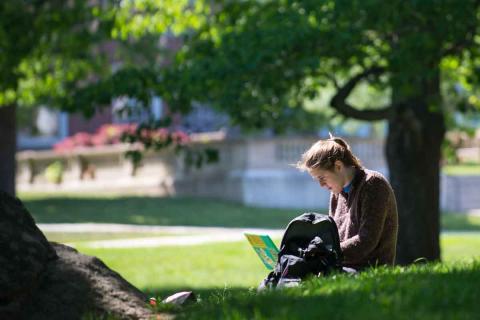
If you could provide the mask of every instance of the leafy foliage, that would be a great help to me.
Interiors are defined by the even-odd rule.
[[[69,110],[83,110],[86,115],[92,115],[95,109],[110,102],[112,97],[125,96],[136,99],[139,108],[146,107],[153,95],[160,95],[169,103],[172,113],[189,111],[192,102],[205,102],[227,112],[234,123],[248,129],[269,127],[280,133],[289,129],[314,130],[330,116],[307,106],[333,90],[329,104],[335,112],[349,118],[371,121],[389,119],[390,128],[388,148],[392,183],[401,197],[399,208],[401,218],[425,215],[425,219],[406,219],[407,228],[400,230],[400,238],[409,239],[405,230],[411,228],[432,228],[429,233],[415,232],[423,243],[416,248],[430,248],[433,259],[439,250],[435,227],[438,219],[438,168],[440,148],[446,125],[454,125],[452,114],[457,110],[478,110],[479,28],[479,0],[409,0],[405,1],[355,0],[298,0],[137,0],[105,1],[103,6],[83,1],[6,1],[1,3],[0,20],[1,69],[0,105],[16,99],[25,104],[46,101]],[[362,82],[390,99],[359,107],[350,97]],[[170,35],[182,40],[177,54],[172,55],[162,42],[168,42]],[[107,57],[103,45],[115,39],[117,57]],[[122,63],[112,70],[109,63],[113,61]],[[431,159],[421,156],[430,147]],[[19,26],[10,33],[6,32],[11,25]]]
[[[60,184],[62,182],[63,176],[64,166],[62,162],[58,160],[49,165],[45,170],[45,176],[47,180],[48,181],[56,184]]]
[[[175,85],[171,99],[183,104],[190,99],[209,101],[228,111],[238,122],[248,126],[285,126],[281,119],[288,118],[287,125],[295,121],[293,109],[301,111],[301,106],[318,95],[330,84],[336,84],[359,71],[378,66],[385,68],[384,77],[370,77],[365,80],[379,89],[395,88],[395,99],[408,99],[424,87],[423,80],[438,77],[436,66],[442,61],[465,61],[466,69],[462,78],[472,80],[471,68],[479,63],[467,58],[475,56],[478,45],[476,37],[478,4],[474,1],[423,1],[404,1],[384,2],[371,0],[367,1],[325,1],[320,4],[316,1],[219,1],[218,10],[213,13],[205,27],[190,37],[177,59],[177,67],[169,75]],[[446,73],[449,66],[446,62],[442,64]],[[438,101],[430,101],[439,107]]]
[[[235,123],[247,128],[271,127],[280,132],[290,128],[308,130],[328,121],[332,115],[304,107],[349,79],[353,75],[373,67],[383,67],[382,76],[372,75],[364,80],[381,92],[394,87],[393,101],[406,99],[424,90],[423,79],[439,77],[436,66],[441,66],[445,94],[454,97],[452,101],[463,110],[479,106],[475,85],[480,64],[478,57],[477,18],[478,4],[474,0],[450,1],[397,1],[385,3],[377,0],[359,1],[258,1],[200,0],[196,1],[125,0],[105,2],[102,6],[82,1],[64,2],[44,2],[4,1],[1,8],[4,51],[1,66],[3,76],[0,105],[16,98],[22,106],[41,102],[60,106],[69,111],[79,110],[90,117],[96,108],[108,105],[113,97],[125,96],[134,97],[140,108],[148,105],[152,95],[160,95],[169,102],[174,111],[189,112],[191,101],[206,102],[228,112]],[[175,36],[184,43],[175,58],[161,42]],[[114,61],[121,62],[120,70],[111,70],[110,65]],[[437,108],[444,108],[433,96],[431,102]],[[105,48],[114,43],[115,57]],[[165,71],[165,67],[173,58],[175,67]],[[345,110],[336,110],[347,116],[357,115]],[[13,28],[13,21],[24,21]],[[370,107],[379,108],[374,102]]]
[[[51,103],[56,98],[65,96],[80,82],[97,73],[105,71],[105,52],[102,52],[101,42],[105,40],[109,32],[111,22],[100,7],[91,5],[84,1],[21,1],[5,0],[0,6],[1,23],[0,28],[0,37],[2,45],[2,60],[0,67],[3,77],[0,81],[0,106],[15,101],[22,105],[31,105],[35,103]]]

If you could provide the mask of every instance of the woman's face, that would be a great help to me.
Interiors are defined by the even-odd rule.
[[[341,192],[345,183],[345,178],[342,172],[343,164],[338,165],[337,162],[332,170],[327,170],[319,168],[314,168],[309,170],[310,175],[319,182],[320,186],[327,189],[332,192],[336,194]]]

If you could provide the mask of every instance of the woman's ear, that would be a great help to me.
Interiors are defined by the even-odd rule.
[[[341,172],[344,167],[344,165],[342,161],[338,160],[336,160],[334,164],[334,168],[336,172]]]

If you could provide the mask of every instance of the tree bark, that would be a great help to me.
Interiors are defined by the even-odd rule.
[[[390,180],[396,196],[399,215],[399,228],[397,252],[397,264],[409,264],[420,258],[424,258],[430,261],[440,260],[439,234],[440,230],[439,224],[440,213],[439,198],[441,146],[445,132],[445,120],[440,107],[439,79],[436,77],[424,86],[417,97],[409,100],[402,108],[397,108],[389,120],[389,130],[386,147],[386,152],[390,175]]]
[[[14,105],[8,106],[0,107],[0,190],[15,196],[15,183],[16,163],[15,159],[16,149],[16,109]]]
[[[397,251],[397,264],[409,264],[420,258],[431,261],[440,260],[439,231],[440,205],[440,169],[441,147],[445,133],[445,120],[441,106],[440,81],[438,63],[432,62],[426,64],[425,72],[419,72],[415,78],[406,80],[400,71],[398,79],[391,81],[399,87],[392,87],[392,105],[379,109],[364,109],[360,110],[348,104],[346,100],[355,86],[363,79],[371,74],[383,72],[381,68],[374,68],[363,72],[350,79],[343,87],[339,87],[337,92],[329,104],[340,113],[348,117],[369,121],[387,118],[389,125],[389,130],[387,138],[386,153],[391,183],[396,195],[399,217],[399,229]]]

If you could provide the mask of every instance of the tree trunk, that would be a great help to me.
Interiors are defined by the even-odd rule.
[[[430,261],[440,260],[439,231],[440,210],[439,199],[441,146],[445,132],[445,124],[443,114],[440,107],[439,79],[435,79],[422,89],[422,96],[408,100],[409,102],[401,108],[398,108],[389,120],[389,132],[387,140],[386,151],[390,175],[390,180],[396,196],[399,215],[399,228],[397,252],[397,264],[408,264],[422,257]]]
[[[0,190],[8,193],[14,196],[15,194],[15,181],[16,165],[15,161],[16,147],[16,110],[15,106],[9,106],[1,107],[0,105]]]

